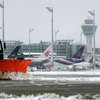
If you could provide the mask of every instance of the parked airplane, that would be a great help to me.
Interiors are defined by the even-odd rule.
[[[73,56],[72,58],[60,58],[62,59],[58,58],[60,59],[55,59],[54,61],[61,64],[66,65],[71,65],[77,63],[79,63],[85,61],[85,60],[81,58],[83,51],[85,47],[86,46],[82,46]]]
[[[76,63],[70,65],[66,65],[59,63],[55,63],[55,69],[60,70],[67,70],[71,71],[82,70],[88,70],[93,69],[93,65],[92,67],[93,63],[93,57],[89,58],[88,59],[88,60],[82,62]]]
[[[73,66],[71,66],[75,69],[73,70],[80,70],[78,69],[83,70],[87,70],[94,69],[93,64],[93,57],[89,57],[88,60],[78,63],[73,64]],[[98,64],[96,62],[95,67],[98,67]]]
[[[7,57],[8,58],[18,59],[18,53],[21,46],[16,46]]]
[[[44,68],[43,64],[49,62],[49,56],[52,49],[51,50],[51,45],[37,58],[32,58],[34,59],[30,62],[29,66],[32,67],[37,67],[37,69],[42,68]]]

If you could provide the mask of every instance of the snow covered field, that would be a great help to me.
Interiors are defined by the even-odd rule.
[[[29,96],[23,95],[19,97],[15,95],[8,95],[4,93],[0,93],[0,100],[100,100],[100,95],[91,95],[87,94],[83,96],[79,94],[77,95],[70,96],[68,97],[60,96],[54,93],[46,93],[42,95],[39,94],[35,96],[33,95],[27,95]]]
[[[13,80],[32,80],[45,81],[43,80],[48,81],[59,81],[63,82],[70,81],[70,82],[72,81],[91,82],[100,82],[100,70],[93,70],[89,71],[48,71],[50,72],[42,71],[38,71],[23,73],[19,73],[21,72],[16,73],[12,72],[13,73],[9,72],[11,73],[6,73],[2,76],[5,78],[9,78]]]
[[[100,70],[94,70],[90,71],[82,71],[78,72],[66,71],[61,71],[47,72],[36,71],[34,72],[27,72],[33,76],[33,80],[48,81],[53,81],[68,82],[80,82],[78,81],[83,82],[94,82],[92,83],[98,82],[96,83],[100,82]],[[71,77],[68,76],[71,75]]]
[[[93,76],[97,75],[100,75],[100,70],[91,70],[89,71],[50,71],[48,72],[44,71],[40,71],[28,72],[29,73],[33,75],[95,75]]]

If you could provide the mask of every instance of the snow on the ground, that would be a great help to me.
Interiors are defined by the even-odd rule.
[[[43,72],[39,71],[31,72],[27,72],[33,76],[33,80],[44,81],[52,81],[67,82],[80,82],[78,81],[83,82],[100,82],[100,77],[95,76],[98,75],[100,75],[100,70],[94,70],[90,71],[78,71],[80,72],[76,71],[77,72],[71,71],[57,71]],[[80,77],[67,77],[67,75],[74,75],[72,76],[77,75]],[[60,75],[66,75],[64,77],[60,77]],[[47,78],[46,76],[45,78],[46,75],[51,76]],[[56,77],[52,77],[52,75],[56,75]],[[84,75],[82,76],[84,77],[80,76],[78,75]],[[85,74],[86,76],[85,78],[84,76]],[[35,74],[35,78],[34,76]]]
[[[29,73],[35,75],[41,75],[39,74],[44,75],[100,75],[100,70],[91,70],[89,71],[50,71],[48,72],[44,71],[40,71],[28,72]]]
[[[59,78],[61,77],[53,78],[47,78],[41,77],[37,77],[32,80],[45,81],[54,81],[58,82],[56,81],[61,82],[89,82],[96,83],[100,83],[100,77],[82,77],[68,78]]]
[[[8,79],[6,78],[13,80],[32,80],[45,81],[43,80],[48,81],[62,81],[60,82],[65,81],[65,82],[68,81],[80,81],[84,82],[82,81],[91,82],[100,82],[100,77],[97,77],[100,75],[100,70],[93,70],[89,71],[75,71],[77,72],[73,71],[52,71],[48,72],[44,71],[45,72],[41,71],[29,72],[25,73],[15,72],[6,72],[2,74],[4,75],[0,75],[3,77],[0,77],[1,79],[5,78],[3,79]],[[73,75],[78,75],[77,77],[67,77],[67,75],[71,75],[75,76]],[[52,75],[56,75],[56,77],[52,77]],[[51,77],[46,77],[44,76],[48,76],[47,75]],[[83,75],[83,78],[82,76],[81,76],[80,75]],[[87,76],[84,77],[84,76],[85,75]],[[63,78],[62,76],[63,74]],[[97,74],[98,76],[96,76]]]
[[[100,100],[100,95],[91,95],[87,94],[82,96],[81,94],[80,96],[80,94],[67,97],[61,96],[57,94],[53,93],[46,93],[41,95],[39,94],[35,96],[36,95],[29,95],[25,96],[27,95],[22,95],[19,97],[15,95],[10,94],[12,95],[8,95],[4,93],[0,93],[0,100],[91,100],[89,99],[96,100]]]

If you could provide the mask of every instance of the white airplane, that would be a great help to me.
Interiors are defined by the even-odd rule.
[[[50,59],[49,58],[50,53],[52,49],[51,50],[51,45],[37,58],[33,58],[29,65],[31,67],[35,67],[40,68],[44,67],[43,64],[49,62]]]
[[[78,63],[73,65],[73,67],[75,67],[77,69],[84,69],[82,70],[90,69],[92,67],[91,63],[87,62],[83,61],[85,62]]]

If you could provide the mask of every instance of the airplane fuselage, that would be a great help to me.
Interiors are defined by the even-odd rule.
[[[84,59],[80,59],[70,58],[69,59],[61,58],[62,59],[57,59],[53,61],[66,65],[71,65],[77,63],[79,63],[85,61]]]

